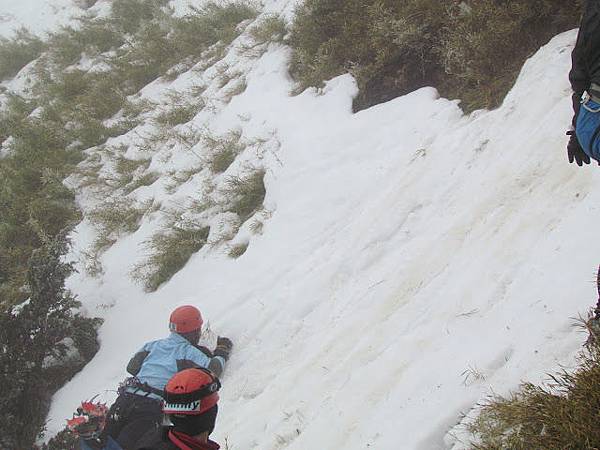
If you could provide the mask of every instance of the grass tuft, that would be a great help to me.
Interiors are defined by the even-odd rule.
[[[272,42],[283,43],[286,35],[288,31],[286,22],[281,16],[273,14],[264,16],[255,26],[249,29],[249,35],[252,39],[255,45],[264,45]]]
[[[241,139],[241,130],[233,130],[222,136],[216,136],[209,133],[203,135],[202,140],[203,144],[209,151],[208,165],[213,173],[219,174],[224,172],[228,169],[238,156],[244,149],[246,145]]]
[[[239,176],[233,176],[228,178],[226,182],[225,193],[232,201],[228,208],[229,212],[237,213],[242,223],[248,219],[262,208],[266,192],[264,181],[265,172],[264,169],[257,169],[248,175],[243,177]]]
[[[180,103],[168,110],[161,112],[155,119],[156,123],[162,126],[168,127],[172,127],[177,125],[186,123],[193,119],[196,114],[202,109],[203,105],[196,105],[189,103]]]
[[[573,371],[563,371],[551,375],[548,382],[540,386],[529,383],[523,384],[518,392],[506,397],[499,396],[490,398],[488,402],[481,407],[481,413],[469,426],[469,430],[476,438],[471,447],[478,450],[512,449],[517,450],[542,449],[585,449],[600,448],[600,359],[600,342],[597,340],[580,354],[579,368]]]
[[[175,226],[152,237],[146,244],[151,253],[147,261],[135,267],[132,274],[135,279],[143,283],[148,292],[156,291],[161,285],[171,279],[173,275],[183,268],[193,254],[200,250],[206,243],[210,231],[210,227],[189,226]]]
[[[121,234],[134,233],[139,227],[143,216],[145,212],[143,209],[131,205],[131,201],[127,199],[115,200],[110,199],[106,201],[102,204],[94,209],[88,214],[88,218],[92,224],[96,226],[98,230],[98,235],[94,243],[94,251],[99,253],[105,250],[113,244]]]
[[[229,257],[236,259],[243,255],[247,250],[249,245],[249,242],[244,242],[246,243],[237,244],[230,247],[228,254]]]

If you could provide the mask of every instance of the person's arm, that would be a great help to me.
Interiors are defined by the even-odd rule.
[[[585,24],[585,20],[582,21],[582,26],[579,31],[576,44],[572,52],[572,67],[568,77],[573,91],[572,98],[573,109],[574,113],[572,122],[572,126],[575,127],[579,110],[581,105],[580,101],[583,94],[590,86],[590,81],[585,59],[584,44],[584,35],[585,31],[583,27]]]
[[[585,91],[589,88],[591,83],[589,69],[588,53],[587,49],[589,42],[590,36],[588,36],[590,30],[598,26],[599,17],[595,10],[587,2],[579,29],[576,44],[571,54],[572,66],[569,75],[569,79],[572,90],[572,98],[573,116],[571,126],[567,133],[570,137],[567,148],[568,161],[571,163],[576,162],[579,167],[590,163],[590,158],[582,148],[578,139],[575,131],[577,120],[581,105],[581,99]]]
[[[220,377],[224,371],[225,363],[228,358],[232,347],[232,343],[229,339],[219,337],[217,341],[217,347],[213,353],[205,347],[190,344],[186,353],[185,358],[177,361],[177,367],[178,371],[196,367],[209,369],[215,376]]]
[[[224,369],[226,361],[229,359],[230,354],[233,347],[233,344],[231,340],[225,337],[218,337],[217,341],[217,345],[213,353],[214,356],[211,360],[208,368],[218,377],[220,377]]]
[[[218,378],[221,375],[224,364],[220,362],[221,358],[214,356],[210,350],[202,346],[190,344],[186,350],[184,357],[181,359],[177,359],[177,371],[193,368],[203,368],[211,370]]]
[[[146,350],[145,345],[141,350],[136,353],[130,360],[126,368],[127,372],[133,376],[137,376],[140,371],[144,361],[148,355],[149,355],[150,351]]]
[[[597,50],[597,42],[600,26],[600,8],[596,5],[595,1],[588,0],[585,5],[583,14],[581,20],[576,43],[571,55],[572,65],[569,75],[569,79],[573,93],[572,99],[574,112],[573,127],[575,127],[576,121],[580,106],[580,101],[583,94],[590,87],[591,81],[590,65],[591,63],[590,59]]]

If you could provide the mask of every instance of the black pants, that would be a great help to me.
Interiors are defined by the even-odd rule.
[[[153,429],[159,428],[162,422],[162,401],[130,393],[121,393],[109,411],[109,418],[105,431],[119,443],[124,450],[130,450],[134,449],[136,444],[144,434]]]

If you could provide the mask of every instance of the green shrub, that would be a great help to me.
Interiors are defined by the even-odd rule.
[[[117,27],[124,32],[130,34],[135,34],[144,22],[148,22],[158,17],[163,15],[161,9],[168,5],[169,0],[113,0],[111,7],[111,17]]]
[[[150,22],[142,24],[129,46],[120,49],[115,57],[110,59],[109,63],[117,76],[122,82],[124,90],[129,94],[133,94],[165,73],[179,58],[175,43],[169,37],[170,29],[164,24],[157,22]]]
[[[117,175],[115,188],[122,188],[133,182],[138,172],[147,170],[151,163],[151,159],[143,159],[135,160],[126,158],[122,156],[116,156],[115,169]]]
[[[441,2],[437,0],[409,0],[402,2],[390,0],[306,0],[298,9],[291,30],[290,42],[293,49],[291,72],[298,83],[298,91],[310,86],[321,87],[324,81],[349,71],[356,77],[360,92],[353,105],[356,111],[428,85],[437,86],[443,95],[458,96],[465,99],[465,109],[497,106],[517,77],[525,58],[535,51],[553,35],[576,26],[578,18],[578,0],[541,0]]]
[[[20,28],[16,32],[14,37],[10,38],[0,37],[0,80],[13,77],[26,65],[40,56],[46,46],[40,39],[32,34],[24,28]]]
[[[95,56],[118,48],[126,42],[122,32],[114,26],[114,19],[97,17],[85,17],[87,18],[79,19],[79,26],[69,34],[78,42],[81,47],[83,53],[89,56]]]
[[[261,18],[256,25],[254,25],[250,28],[248,33],[253,42],[254,45],[262,45],[274,42],[282,43],[288,31],[286,22],[280,15],[270,14]]]
[[[446,14],[444,3],[436,0],[409,0],[405,2],[348,0],[307,0],[298,10],[291,31],[291,44],[294,49],[291,70],[302,88],[322,85],[323,81],[349,71],[356,76],[361,92],[355,103],[355,108],[359,109],[391,98],[437,80],[442,72],[437,52]]]
[[[470,426],[470,430],[478,440],[471,447],[480,450],[511,449],[517,450],[542,449],[591,449],[600,447],[600,354],[600,344],[597,340],[589,349],[581,354],[579,367],[573,372],[563,371],[553,375],[548,383],[542,386],[525,383],[518,392],[508,397],[495,397],[482,407],[481,414]]]
[[[149,172],[135,178],[131,183],[126,186],[124,190],[124,194],[127,195],[132,192],[140,188],[145,186],[149,186],[153,184],[160,179],[160,174],[153,172]]]
[[[46,169],[41,173],[41,187],[43,191],[43,196],[31,198],[27,206],[28,216],[28,225],[40,236],[46,239],[58,235],[65,227],[80,221],[82,217],[80,212],[76,206],[74,193],[64,186],[63,181],[63,176],[57,172]]]
[[[209,3],[200,8],[192,8],[192,13],[180,18],[171,18],[159,13],[144,9],[144,5],[148,6],[150,2],[127,0],[125,4],[143,8],[139,15],[146,19],[138,22],[133,21],[130,28],[135,29],[135,34],[129,44],[118,50],[117,56],[109,61],[119,78],[125,81],[125,90],[131,95],[158,77],[168,75],[172,78],[183,70],[187,70],[194,63],[189,58],[199,58],[215,44],[227,45],[241,33],[238,29],[239,22],[256,17],[258,11],[244,3],[231,3],[224,5]],[[181,70],[171,70],[178,64],[185,64]]]
[[[143,209],[132,205],[130,200],[124,198],[119,200],[109,199],[91,211],[88,215],[90,222],[97,227],[98,235],[94,244],[94,252],[101,252],[114,243],[121,234],[130,233],[134,233],[139,228],[141,220],[145,212]]]
[[[227,3],[222,5],[211,1],[200,8],[191,7],[192,13],[185,16],[174,23],[173,39],[176,43],[180,55],[200,57],[205,51],[218,42],[224,45],[230,44],[240,33],[238,26],[243,21],[256,18],[258,10],[246,2],[238,1]]]
[[[111,118],[122,109],[126,102],[125,94],[116,86],[110,85],[113,78],[110,74],[86,73],[79,71],[70,71],[53,82],[47,83],[45,87],[40,89],[41,102],[44,107],[41,114],[41,118],[52,122],[66,130],[65,139],[74,148],[80,150],[102,144],[110,137],[118,136],[127,132],[139,124],[139,120],[123,117],[107,126],[105,120]]]
[[[0,246],[0,305],[12,305],[23,301],[28,295],[23,289],[28,260],[32,252],[63,229],[69,227],[81,218],[75,204],[73,194],[61,181],[75,166],[81,157],[76,153],[65,149],[66,143],[65,132],[58,124],[37,118],[22,118],[30,107],[15,97],[10,103],[13,107],[4,113],[3,119],[9,118],[10,134],[13,138],[9,146],[10,150],[0,161]]]
[[[73,433],[69,429],[64,429],[56,435],[56,436],[49,440],[47,444],[43,444],[40,450],[79,450],[80,448],[79,438]]]
[[[64,68],[70,65],[74,64],[80,60],[83,48],[75,37],[77,31],[71,27],[64,27],[57,32],[51,33],[48,43],[50,50],[48,53],[48,57],[51,62],[60,68]]]
[[[73,272],[72,266],[62,261],[69,247],[64,231],[32,252],[27,271],[28,301],[17,310],[10,307],[0,309],[0,363],[0,382],[3,387],[3,394],[0,399],[0,406],[4,412],[0,427],[0,448],[21,449],[32,448],[40,430],[43,426],[53,393],[84,366],[94,355],[98,349],[96,330],[102,320],[85,318],[73,311],[81,304],[64,288],[65,279]],[[78,356],[67,356],[72,346],[77,350]]]
[[[205,245],[211,228],[194,225],[185,225],[183,226],[174,226],[169,229],[155,235],[145,244],[151,253],[147,261],[135,267],[132,273],[133,277],[143,283],[147,291],[152,292],[156,290],[176,273],[183,268],[193,254],[200,250]]]
[[[20,127],[22,122],[26,119],[35,108],[35,103],[22,97],[21,96],[10,92],[6,94],[7,98],[5,109],[0,112],[0,142],[5,141],[13,132],[16,127]]]
[[[159,125],[172,127],[181,124],[189,122],[198,112],[201,106],[190,104],[179,104],[159,114],[155,119],[155,120]]]
[[[113,20],[106,18],[86,17],[79,20],[78,26],[64,26],[56,32],[50,34],[48,45],[48,55],[51,61],[60,69],[76,63],[79,61],[84,53],[89,56],[95,56],[121,47],[125,41],[123,33],[116,28]]]
[[[251,41],[240,44],[240,49],[245,56],[259,58],[266,52],[270,43],[282,43],[286,42],[286,37],[288,30],[286,21],[280,16],[274,14],[270,14],[262,17],[248,29],[248,35]]]
[[[209,157],[207,162],[212,172],[217,174],[225,172],[238,156],[244,149],[246,145],[241,139],[241,130],[233,130],[222,136],[216,136],[209,133],[205,134],[202,138],[202,142],[209,152]]]
[[[98,73],[88,73],[85,78],[86,84],[86,90],[74,101],[77,103],[79,111],[86,111],[91,118],[101,120],[108,119],[114,116],[118,111],[122,109],[126,101],[126,95],[119,87],[119,81],[114,75],[104,72]]]
[[[229,177],[226,182],[226,186],[224,192],[231,202],[226,210],[235,213],[240,217],[241,222],[243,223],[261,208],[266,194],[264,183],[265,170],[261,169],[257,169],[245,177],[235,176]]]
[[[126,100],[123,105],[122,114],[124,118],[129,120],[136,119],[140,116],[153,110],[156,106],[156,104],[149,100],[145,99],[139,100]]]
[[[78,70],[69,70],[61,73],[56,79],[45,82],[43,86],[38,89],[40,100],[45,106],[43,114],[43,118],[62,125],[67,131],[67,141],[72,142],[77,142],[79,147],[88,148],[104,142],[109,137],[123,132],[116,127],[108,127],[104,125],[104,120],[112,117],[122,108],[126,100],[125,94],[118,87],[118,82],[111,74],[103,73],[91,73]]]
[[[482,107],[495,107],[499,105],[506,94],[511,88],[525,60],[529,57],[557,33],[577,26],[577,10],[579,5],[576,0],[558,1],[554,0],[512,1],[481,0],[467,2],[470,9],[461,11],[457,6],[453,10],[444,36],[443,55],[444,68],[452,81],[447,85],[440,84],[450,96],[461,97],[464,109],[471,110]]]

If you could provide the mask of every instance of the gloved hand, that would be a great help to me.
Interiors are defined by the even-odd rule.
[[[225,337],[220,337],[220,335],[217,339],[217,344],[215,349],[213,353],[215,356],[219,356],[227,360],[229,359],[230,353],[233,347],[233,344],[231,340]]]
[[[570,163],[576,162],[579,167],[583,166],[583,164],[590,164],[590,157],[585,153],[580,144],[578,140],[574,130],[572,130],[565,133],[570,136],[570,139],[567,148],[568,158]]]

